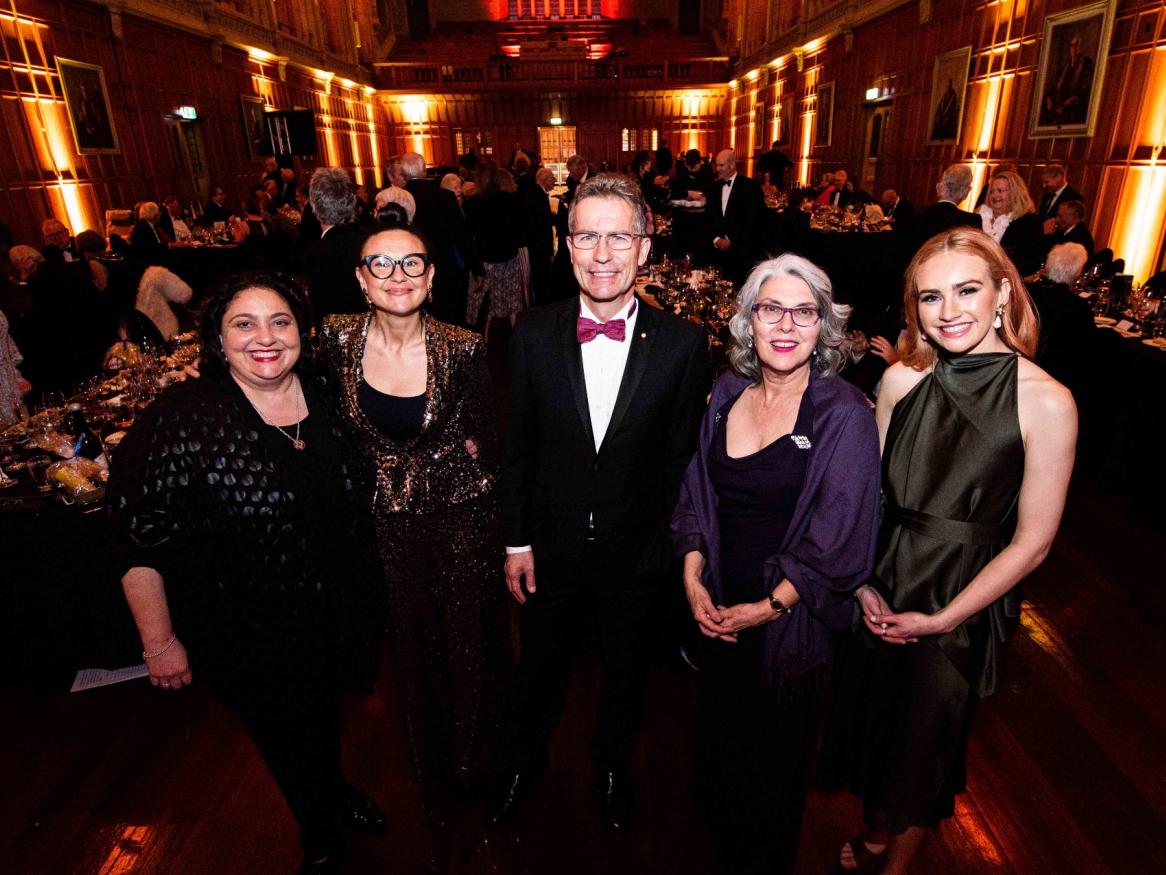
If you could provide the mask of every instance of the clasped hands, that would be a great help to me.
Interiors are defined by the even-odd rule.
[[[855,594],[862,611],[863,621],[869,631],[887,643],[898,645],[917,643],[921,636],[941,634],[947,631],[938,614],[927,614],[915,611],[899,613],[895,613],[880,593],[870,585],[864,585],[857,590]]]
[[[707,589],[697,580],[685,578],[685,587],[692,614],[702,634],[707,637],[731,643],[737,643],[739,631],[769,622],[779,616],[766,600],[742,603],[728,607],[713,604]]]

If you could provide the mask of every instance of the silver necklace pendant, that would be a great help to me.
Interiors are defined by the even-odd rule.
[[[296,438],[292,440],[293,447],[297,450],[301,451],[305,449],[306,445],[302,439]]]

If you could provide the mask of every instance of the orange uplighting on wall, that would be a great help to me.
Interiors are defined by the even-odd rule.
[[[991,148],[997,120],[1003,81],[1003,76],[993,76],[986,81],[982,89],[984,96],[980,109],[980,122],[974,152],[979,153],[988,152]]]

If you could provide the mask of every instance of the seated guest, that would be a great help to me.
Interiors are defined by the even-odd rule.
[[[1095,251],[1094,241],[1088,228],[1084,223],[1086,211],[1084,203],[1078,200],[1063,201],[1058,208],[1054,232],[1044,238],[1048,249],[1067,243],[1075,243],[1081,245],[1087,253],[1087,259],[1091,259]]]
[[[893,189],[888,189],[883,192],[880,202],[884,218],[896,223],[908,218],[914,213],[914,206],[910,201],[902,197]]]
[[[130,258],[138,268],[166,264],[170,241],[160,229],[161,212],[157,203],[147,201],[140,204],[138,208],[139,217],[130,238]]]
[[[698,727],[697,800],[727,870],[736,873],[790,873],[793,868],[803,812],[808,764],[815,742],[819,705],[829,681],[835,634],[848,627],[852,614],[851,592],[866,581],[872,568],[879,509],[879,447],[874,415],[862,393],[836,375],[846,356],[846,318],[851,308],[833,303],[830,280],[822,270],[799,256],[787,254],[757,265],[742,288],[730,326],[732,370],[717,381],[672,521],[673,543],[684,564],[684,583],[693,619],[710,644],[702,664],[704,685]]]
[[[832,180],[817,196],[817,204],[827,204],[844,208],[853,203],[864,203],[870,198],[854,186],[845,170],[839,169],[834,172]]]
[[[1040,317],[1040,335],[1035,360],[1049,375],[1069,388],[1080,403],[1082,390],[1087,383],[1091,363],[1089,353],[1093,346],[1097,331],[1091,308],[1086,300],[1078,297],[1072,287],[1081,274],[1087,261],[1086,249],[1077,243],[1065,243],[1052,247],[1044,265],[1048,279],[1028,285],[1029,291]]]
[[[322,167],[315,170],[310,181],[309,194],[312,211],[321,228],[321,238],[305,250],[302,257],[303,268],[318,330],[325,316],[331,313],[359,313],[367,310],[367,303],[357,281],[354,271],[359,259],[362,232],[355,223],[356,196],[355,185],[343,169]]]
[[[282,167],[280,171],[280,178],[278,182],[278,188],[274,199],[276,207],[287,205],[296,206],[296,174],[293,167]]]
[[[18,244],[12,247],[8,253],[9,260],[16,273],[16,280],[19,285],[27,285],[30,278],[40,265],[46,261],[42,252],[29,245]]]
[[[182,205],[177,196],[169,195],[162,202],[162,210],[160,218],[160,227],[174,243],[184,244],[192,240],[192,234],[188,225],[183,217]]]
[[[995,174],[990,183],[986,201],[978,211],[982,220],[982,229],[1000,243],[1022,276],[1028,276],[1040,268],[1042,245],[1041,224],[1025,185],[1018,174],[1013,171],[1000,171]]]
[[[192,299],[192,288],[175,274],[163,267],[153,266],[146,269],[140,281],[133,308],[123,314],[119,328],[120,338],[140,346],[153,346],[156,351],[163,352],[175,336],[193,327],[193,322],[185,306]]]
[[[89,270],[93,283],[99,292],[105,292],[109,282],[109,275],[108,270],[100,260],[100,256],[106,251],[106,241],[99,233],[93,230],[86,230],[77,235],[75,245],[78,255]]]
[[[78,260],[73,239],[68,227],[55,218],[47,218],[42,223],[41,232],[43,244],[42,253],[48,261],[63,260],[69,263]]]
[[[416,212],[416,202],[414,197],[407,189],[395,187],[384,188],[377,194],[375,200],[375,214],[378,224],[389,224],[400,227],[408,226],[413,222]]]
[[[216,186],[212,191],[212,195],[204,207],[201,223],[208,226],[212,226],[219,222],[228,222],[232,215],[230,210],[225,206],[227,198],[224,188]]]
[[[123,590],[139,632],[151,684],[167,696],[193,683],[207,683],[239,718],[259,750],[299,827],[304,873],[336,872],[345,847],[338,826],[367,833],[383,833],[386,820],[377,805],[347,784],[341,762],[342,710],[347,692],[368,688],[376,666],[380,581],[366,507],[369,491],[343,427],[312,366],[309,307],[301,290],[279,274],[242,274],[227,279],[212,293],[202,326],[202,376],[171,387],[141,415],[116,454],[108,485],[107,510],[121,568]]]

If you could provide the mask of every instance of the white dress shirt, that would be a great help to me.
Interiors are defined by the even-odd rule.
[[[588,405],[596,451],[598,452],[610,423],[625,369],[639,309],[638,303],[634,312],[628,314],[636,300],[634,296],[612,319],[625,319],[625,337],[623,341],[615,341],[602,334],[597,335],[592,341],[580,345]],[[598,322],[605,321],[598,319],[584,301],[580,297],[580,315]],[[531,545],[505,547],[507,555],[531,551]]]
[[[723,184],[721,192],[721,197],[722,215],[726,214],[728,202],[731,194],[731,189],[737,174],[735,173]]]
[[[178,242],[186,241],[191,239],[192,234],[187,224],[180,218],[172,218],[172,224],[174,232],[174,239]]]
[[[581,345],[582,360],[590,415],[596,451],[600,448],[610,422],[626,364],[632,336],[638,313],[638,308],[629,317],[628,313],[635,300],[634,296],[613,318],[625,320],[625,338],[622,342],[613,340],[602,334],[598,335],[591,341]],[[597,322],[601,322],[581,299],[581,315]]]

